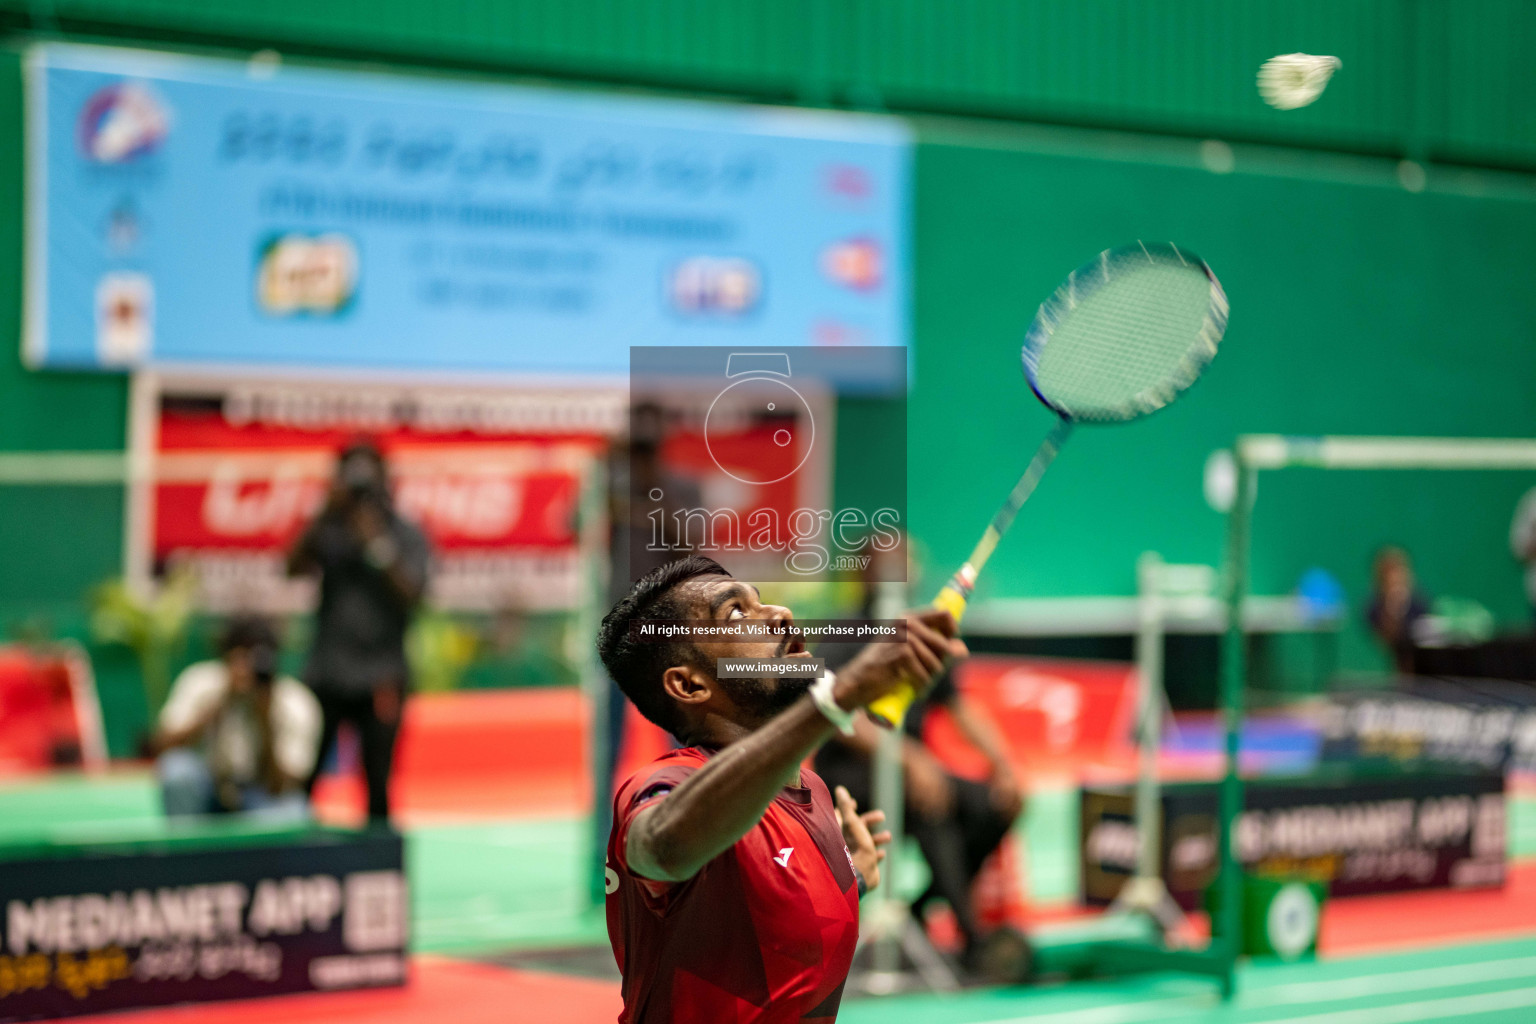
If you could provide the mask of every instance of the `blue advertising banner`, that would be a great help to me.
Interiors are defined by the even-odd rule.
[[[28,286],[24,351],[34,367],[119,370],[138,366],[317,367],[623,376],[631,345],[904,345],[907,333],[909,134],[897,119],[260,65],[99,47],[39,44],[28,52]]]

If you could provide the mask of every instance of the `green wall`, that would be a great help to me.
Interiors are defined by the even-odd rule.
[[[1178,240],[1210,260],[1232,297],[1232,323],[1223,352],[1206,378],[1179,405],[1141,424],[1080,432],[983,580],[982,596],[1130,593],[1134,557],[1151,547],[1173,560],[1217,561],[1223,524],[1200,497],[1203,460],[1241,431],[1529,436],[1536,421],[1536,298],[1536,186],[1530,176],[1431,167],[1427,191],[1405,192],[1392,159],[1237,146],[1233,174],[1206,171],[1197,141],[956,119],[918,121],[915,293],[916,348],[908,481],[913,529],[934,569],[958,563],[1050,421],[1021,383],[1016,348],[1034,307],[1066,271],[1106,246],[1137,238]],[[1284,592],[1310,564],[1330,568],[1358,595],[1371,548],[1392,539],[1418,553],[1423,581],[1433,592],[1477,597],[1510,622],[1523,616],[1517,571],[1503,549],[1508,517],[1518,493],[1536,481],[1521,474],[1322,474],[1303,471],[1263,479],[1255,544],[1255,589]],[[0,450],[121,449],[127,391],[120,377],[26,373],[19,365],[20,238],[20,85],[15,55],[0,55],[0,211],[0,335]],[[0,489],[0,626],[24,609],[78,615],[77,594],[119,568],[121,496],[110,488]],[[369,20],[364,7],[273,5],[192,5],[154,4],[166,18],[259,42],[305,37],[318,49],[373,45],[340,30]],[[1135,89],[1063,63],[1051,117],[1147,126],[1127,113]],[[1329,114],[1330,97],[1294,122],[1308,144],[1373,149],[1363,133],[1378,114],[1394,133],[1414,126],[1351,99]],[[471,64],[449,30],[410,38],[397,30],[426,7],[391,4],[370,30],[424,61]],[[925,51],[916,4],[900,3],[909,60],[888,72],[935,92],[954,60]],[[1531,126],[1446,106],[1435,107],[1444,138],[1506,139],[1517,156]],[[772,50],[692,64],[645,35],[636,45],[677,81],[728,78]],[[151,4],[59,2],[60,18],[88,8],[96,28],[143,15]],[[845,409],[844,457],[858,438],[882,436],[882,409]],[[774,95],[800,72],[764,73],[730,85],[744,94]],[[1466,89],[1494,89],[1503,78],[1503,49],[1492,48],[1480,78],[1468,64]],[[1194,90],[1179,131],[1223,126]],[[994,60],[977,58],[995,83],[1025,82]],[[572,27],[567,57],[600,38]],[[519,70],[516,48],[481,55]],[[1276,43],[1256,28],[1244,47]],[[648,81],[657,77],[620,67],[611,73]],[[1347,115],[1351,123],[1333,133],[1323,122]],[[1506,33],[1518,41],[1528,29],[1516,18]],[[1252,124],[1286,123],[1259,109]],[[571,56],[564,69],[575,75],[588,65]],[[1166,110],[1178,105],[1175,93],[1157,93]],[[977,84],[964,102],[984,110]],[[1464,34],[1496,24],[1471,18]],[[466,25],[491,13],[474,7]]]
[[[125,442],[127,397],[126,378],[96,374],[37,374],[22,368],[20,357],[22,238],[21,86],[19,61],[14,53],[0,51],[0,262],[0,451],[122,450]],[[86,587],[121,571],[122,488],[110,487],[0,487],[0,634],[18,622],[79,632],[80,597]]]
[[[1080,429],[992,562],[978,596],[1131,593],[1138,552],[1152,548],[1174,561],[1219,562],[1225,522],[1202,499],[1203,462],[1240,432],[1531,437],[1536,427],[1536,193],[1530,182],[1489,176],[1412,194],[1400,186],[1392,164],[1238,150],[1234,174],[1205,171],[1195,145],[1148,146],[1146,162],[1052,133],[928,126],[918,156],[915,388],[909,425],[912,527],[939,567],[957,565],[1051,422],[1021,380],[1017,346],[1036,305],[1068,270],[1109,245],[1140,238],[1175,240],[1204,256],[1224,283],[1232,308],[1229,332],[1210,371],[1178,404],[1138,424]],[[1517,567],[1506,551],[1509,516],[1536,473],[1330,473],[1296,470],[1261,478],[1254,547],[1254,591],[1286,593],[1307,567],[1319,564],[1339,576],[1359,603],[1372,548],[1386,541],[1404,543],[1419,556],[1421,581],[1433,593],[1477,597],[1506,621],[1525,619]],[[1364,661],[1364,642],[1356,635],[1345,661]]]
[[[21,86],[19,62],[15,53],[0,50],[0,261],[0,456],[14,451],[122,451],[126,437],[127,382],[121,375],[34,373],[21,366],[22,223]],[[86,593],[92,585],[121,573],[123,489],[115,486],[0,486],[0,642],[14,637],[69,637],[89,642]],[[90,647],[109,749],[113,756],[133,756],[146,711],[133,653],[121,646]]]
[[[1536,168],[1536,67],[1536,6],[1521,0],[931,0],[319,0],[0,0],[0,27],[296,53],[712,92],[755,98],[1074,124],[1414,156],[1452,162]],[[1255,69],[1268,56],[1296,51],[1341,55],[1345,67],[1326,99],[1303,111],[1277,112],[1260,103],[1254,88]]]

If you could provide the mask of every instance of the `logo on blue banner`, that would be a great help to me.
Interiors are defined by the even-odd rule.
[[[257,77],[242,63],[109,48],[43,44],[28,51],[28,282],[26,351],[33,366],[99,369],[154,365],[442,370],[622,379],[632,346],[905,345],[909,133],[893,118],[571,92],[288,67]]]

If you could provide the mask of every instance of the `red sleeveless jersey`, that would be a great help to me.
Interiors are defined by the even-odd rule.
[[[674,750],[629,776],[616,792],[613,829],[607,849],[607,927],[623,982],[622,1024],[829,1024],[834,1021],[858,936],[858,892],[855,872],[826,785],[813,772],[802,770],[803,788],[785,788],[776,796],[757,825],[688,880],[678,883],[655,882],[631,874],[624,857],[629,827],[641,809],[659,800],[708,761],[714,752],[696,747]]]

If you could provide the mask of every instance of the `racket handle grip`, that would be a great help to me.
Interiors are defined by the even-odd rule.
[[[871,703],[866,709],[866,714],[879,725],[889,729],[899,729],[916,697],[916,690],[909,684],[903,683],[895,690]],[[963,616],[973,587],[974,574],[968,564],[943,587],[932,603],[932,607],[949,612],[958,625]]]

